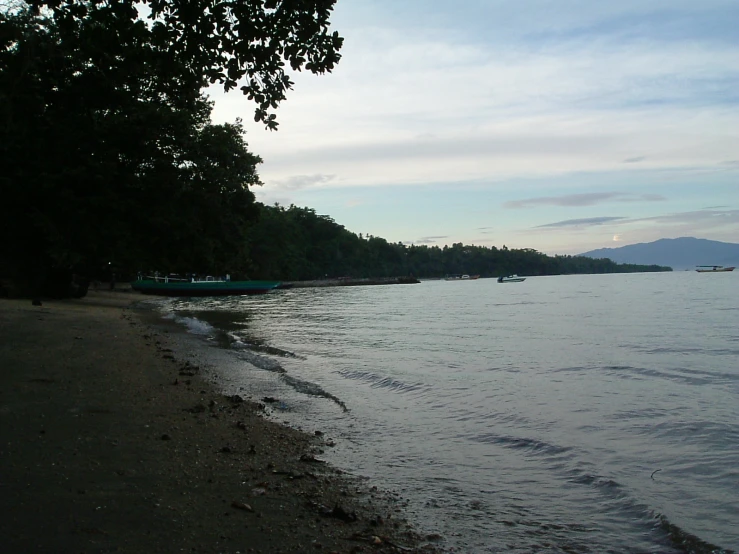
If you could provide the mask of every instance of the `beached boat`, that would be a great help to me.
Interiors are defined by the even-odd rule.
[[[700,273],[706,273],[725,272],[729,272],[733,271],[736,267],[710,266],[697,266],[696,271]]]
[[[265,294],[281,285],[279,281],[231,281],[228,277],[224,279],[209,277],[202,280],[165,277],[154,277],[152,278],[140,279],[131,283],[131,288],[145,294],[168,296],[228,296]]]
[[[446,281],[470,280],[474,280],[478,279],[481,275],[470,275],[464,274],[462,275],[456,274],[452,275],[447,275],[445,278]]]
[[[523,277],[518,277],[515,273],[514,275],[506,276],[501,276],[497,279],[498,283],[522,282],[527,278]]]

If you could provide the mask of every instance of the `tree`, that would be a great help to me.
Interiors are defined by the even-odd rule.
[[[48,8],[64,34],[94,13],[107,12],[132,21],[140,20],[142,11],[149,10],[148,19],[152,45],[159,50],[169,52],[173,60],[187,67],[194,76],[203,78],[212,84],[218,82],[228,91],[239,86],[244,95],[257,104],[254,121],[262,121],[269,129],[277,129],[275,110],[293,84],[286,72],[286,61],[292,70],[299,71],[303,68],[314,73],[330,72],[339,61],[343,38],[328,28],[335,0],[85,0],[32,0],[28,3],[38,12],[43,8]]]
[[[6,10],[0,14],[0,183],[3,197],[0,207],[5,242],[0,253],[0,274],[13,274],[17,281],[33,275],[37,285],[48,275],[61,273],[62,287],[73,271],[91,275],[111,262],[127,270],[151,268],[170,271],[224,271],[245,273],[250,266],[246,232],[258,213],[250,187],[260,184],[255,167],[262,160],[247,151],[241,124],[211,125],[211,105],[200,92],[208,82],[220,81],[227,90],[245,78],[243,89],[257,105],[255,118],[274,130],[277,124],[272,113],[290,85],[283,62],[318,73],[330,70],[339,58],[340,38],[326,30],[333,1],[143,2],[151,11],[148,21],[140,17],[134,2],[121,0],[57,1],[30,2],[34,10]]]

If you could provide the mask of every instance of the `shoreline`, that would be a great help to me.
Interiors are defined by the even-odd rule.
[[[392,496],[319,460],[324,440],[319,429],[312,436],[263,418],[261,404],[238,397],[225,397],[198,375],[198,366],[177,360],[165,333],[150,327],[132,305],[144,296],[106,291],[94,291],[80,300],[46,301],[38,308],[26,300],[0,300],[0,364],[3,368],[0,386],[2,505],[7,516],[0,521],[0,543],[4,552],[181,552],[396,552],[439,553],[439,536],[422,537],[412,530]]]

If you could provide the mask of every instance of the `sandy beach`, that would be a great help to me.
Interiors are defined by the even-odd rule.
[[[436,536],[418,536],[404,520],[401,506],[393,494],[380,492],[370,483],[339,472],[320,461],[326,436],[296,431],[262,418],[259,399],[226,398],[199,376],[199,367],[177,360],[164,331],[148,326],[131,304],[140,297],[132,293],[93,291],[83,300],[47,301],[36,307],[28,300],[0,300],[0,422],[0,495],[4,517],[0,519],[0,551],[5,552],[339,552],[441,552]]]

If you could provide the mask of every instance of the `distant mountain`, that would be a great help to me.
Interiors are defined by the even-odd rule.
[[[586,252],[580,255],[596,259],[603,258],[608,258],[617,263],[648,264],[654,264],[671,267],[675,270],[688,269],[693,269],[698,265],[708,265],[739,266],[739,244],[715,241],[690,237],[684,237],[673,239],[662,239],[649,243],[642,243],[615,248],[605,248]]]

